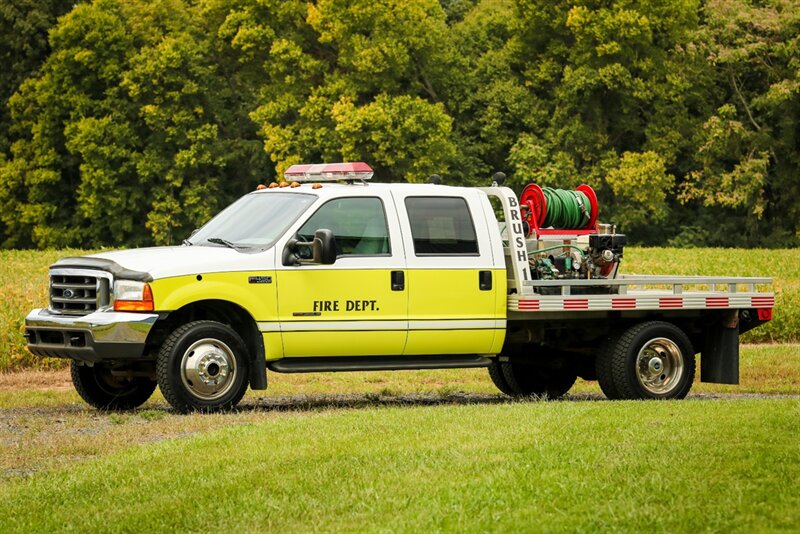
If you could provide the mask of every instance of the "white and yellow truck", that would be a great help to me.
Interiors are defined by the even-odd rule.
[[[610,399],[681,398],[687,395],[695,376],[695,355],[700,352],[702,381],[738,384],[738,335],[771,319],[774,297],[767,278],[628,276],[618,274],[625,239],[610,226],[597,223],[597,201],[590,187],[567,192],[529,186],[519,198],[496,177],[490,188],[453,187],[436,184],[380,184],[369,182],[373,171],[363,162],[294,166],[286,172],[286,182],[263,187],[237,200],[178,246],[126,250],[59,259],[50,269],[50,306],[31,311],[24,322],[28,348],[35,356],[70,358],[73,384],[84,400],[99,409],[126,410],[142,405],[158,385],[167,401],[178,411],[218,411],[235,407],[248,388],[266,389],[267,373],[487,367],[492,380],[506,394],[558,397],[566,393],[578,377],[597,381]]]

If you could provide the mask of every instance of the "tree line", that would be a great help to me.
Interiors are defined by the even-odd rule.
[[[229,202],[263,183],[278,179],[289,165],[302,162],[367,161],[376,171],[376,180],[421,182],[436,172],[446,184],[487,185],[493,172],[504,171],[517,192],[528,182],[569,189],[588,182],[599,194],[602,220],[615,222],[639,243],[684,246],[798,246],[800,235],[800,6],[795,0],[439,0],[103,0],[68,2],[56,0],[0,0],[0,169],[0,245],[7,248],[130,246],[177,243]]]

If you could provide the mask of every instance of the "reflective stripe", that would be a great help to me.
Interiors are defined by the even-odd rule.
[[[322,331],[354,331],[377,330],[406,330],[407,321],[375,320],[377,321],[305,321],[287,322],[280,325],[283,332]]]
[[[456,330],[479,329],[486,329],[505,328],[506,320],[484,319],[485,320],[467,320],[413,321],[409,321],[409,330]]]
[[[709,309],[740,309],[754,307],[774,307],[774,294],[729,293],[722,295],[718,293],[684,293],[680,296],[657,294],[630,293],[624,296],[610,295],[590,295],[578,297],[569,295],[563,296],[557,295],[528,297],[510,296],[507,301],[508,310],[524,312],[536,311],[545,312],[557,312],[579,310],[597,311],[616,310],[654,310],[673,309],[677,310],[690,309],[698,310]]]
[[[288,332],[319,331],[378,331],[401,330],[460,330],[493,329],[506,328],[506,320],[484,319],[477,320],[405,321],[379,320],[367,321],[295,321],[282,324],[275,322],[258,322],[260,332],[275,332],[279,331]]]

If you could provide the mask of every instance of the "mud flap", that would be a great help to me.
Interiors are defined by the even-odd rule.
[[[724,313],[715,324],[709,325],[701,355],[701,382],[728,384],[739,384],[739,321],[738,312],[734,310]]]

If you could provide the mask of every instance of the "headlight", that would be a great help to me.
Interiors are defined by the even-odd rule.
[[[114,283],[114,311],[154,311],[154,306],[152,292],[149,284],[141,282],[128,280],[116,280]]]

